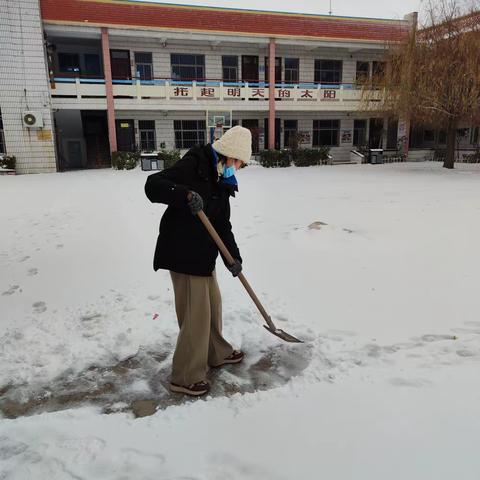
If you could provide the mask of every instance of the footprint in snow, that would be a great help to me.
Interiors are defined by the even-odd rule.
[[[32,305],[34,312],[40,314],[40,313],[44,313],[47,309],[46,303],[42,301],[37,301],[39,302],[36,302]]]
[[[12,285],[8,290],[3,292],[2,295],[3,296],[9,296],[13,294],[20,288],[19,285]]]
[[[28,270],[28,276],[34,276],[38,274],[38,269],[36,268],[32,268]]]

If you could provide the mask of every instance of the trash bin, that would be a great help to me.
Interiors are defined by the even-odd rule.
[[[369,149],[369,159],[371,164],[383,164],[383,149]]]
[[[141,161],[141,166],[142,170],[146,171],[159,170],[164,170],[164,160],[160,160],[158,157],[158,152],[153,152],[151,153],[141,153],[140,157]]]

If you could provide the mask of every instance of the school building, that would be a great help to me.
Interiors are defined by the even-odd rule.
[[[223,129],[239,124],[252,130],[254,154],[266,149],[290,148],[295,140],[305,149],[328,145],[334,162],[349,162],[355,146],[368,146],[396,150],[400,139],[408,136],[404,122],[379,116],[362,108],[360,85],[382,73],[385,67],[382,58],[388,44],[402,40],[417,20],[414,13],[401,20],[372,19],[186,6],[126,0],[19,0],[14,2],[2,2],[0,8],[0,152],[17,157],[17,173],[51,172],[111,166],[110,153],[116,151],[152,151],[178,149],[183,150],[209,141]],[[410,145],[421,150],[428,141],[438,144],[440,132],[414,132]]]

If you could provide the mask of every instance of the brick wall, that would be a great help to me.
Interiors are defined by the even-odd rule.
[[[42,27],[38,0],[25,0],[7,1],[1,0],[0,5],[0,106],[2,113],[6,150],[8,154],[17,156],[17,173],[39,173],[56,171],[56,165],[51,111],[44,51]],[[22,124],[22,112],[29,110],[40,112],[44,122],[44,129],[25,128]]]

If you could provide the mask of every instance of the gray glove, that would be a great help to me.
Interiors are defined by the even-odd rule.
[[[189,192],[189,193],[187,197],[188,205],[190,209],[192,214],[195,215],[203,209],[203,201],[201,196],[197,193],[193,191]]]
[[[237,277],[242,271],[242,264],[239,260],[235,260],[235,263],[226,268],[232,273],[233,277]]]

